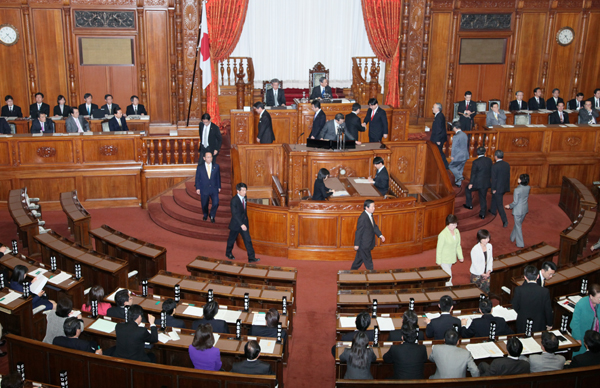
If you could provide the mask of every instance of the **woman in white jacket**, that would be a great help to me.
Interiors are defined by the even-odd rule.
[[[490,290],[490,275],[493,269],[493,260],[492,245],[489,243],[490,239],[490,234],[486,229],[482,229],[477,232],[477,237],[478,243],[472,248],[471,253],[470,281],[483,291],[488,294]]]

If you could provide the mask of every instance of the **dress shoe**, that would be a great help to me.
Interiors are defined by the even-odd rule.
[[[209,216],[204,215],[203,217],[203,221],[206,221],[208,217]]]
[[[508,227],[508,222],[504,222],[503,225],[504,228]]]
[[[465,204],[463,204],[463,206],[464,208],[472,210],[474,208],[471,206],[469,206]]]
[[[255,263],[260,261],[260,258],[256,258],[250,259],[249,257],[248,262],[251,263]]]
[[[485,219],[485,215],[481,215],[479,216],[481,219]]]
[[[226,254],[226,257],[231,260],[235,260],[235,256],[234,258],[233,254]]]
[[[213,217],[210,218],[211,222],[211,223],[215,223],[215,218]]]

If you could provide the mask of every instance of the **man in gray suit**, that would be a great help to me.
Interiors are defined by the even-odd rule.
[[[430,376],[430,379],[462,378],[466,377],[466,372],[467,368],[473,377],[479,377],[480,373],[478,368],[473,359],[471,353],[467,350],[457,347],[459,336],[457,332],[453,328],[447,330],[445,334],[445,344],[441,345],[435,345],[432,350],[429,360],[436,363],[436,371],[434,375]]]
[[[490,108],[491,110],[486,113],[486,126],[505,125],[506,123],[506,115],[504,111],[499,109],[499,106],[497,102],[492,102]]]
[[[565,360],[565,356],[553,354],[559,349],[559,341],[555,334],[546,331],[542,333],[541,344],[543,352],[539,355],[531,355],[529,358],[531,373],[561,370],[564,368]]]
[[[464,180],[463,174],[464,166],[469,158],[468,145],[468,137],[461,129],[461,125],[458,121],[453,123],[453,130],[455,134],[452,142],[450,162],[448,167],[454,176],[456,186],[460,187],[462,180]]]
[[[585,103],[584,108],[579,110],[578,124],[596,124],[598,121],[599,113],[596,109],[592,108],[592,102],[588,100]]]
[[[512,209],[512,213],[514,218],[514,227],[511,233],[510,238],[511,242],[516,242],[516,246],[520,248],[524,248],[524,244],[522,232],[522,224],[526,214],[528,213],[528,198],[530,190],[530,186],[528,186],[529,180],[529,174],[521,174],[518,180],[519,185],[513,190],[513,202],[505,206],[506,209]]]
[[[336,114],[336,115],[334,120],[330,120],[326,122],[319,135],[318,138],[322,140],[331,140],[335,141],[337,138],[337,134],[344,130],[344,115],[340,113]]]
[[[72,112],[70,117],[65,120],[66,132],[69,133],[87,132],[90,131],[90,126],[86,119],[79,115],[79,108],[72,108]]]

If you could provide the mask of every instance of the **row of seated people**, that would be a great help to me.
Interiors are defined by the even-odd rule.
[[[66,133],[75,133],[90,132],[90,124],[80,113],[79,108],[72,108],[69,116],[65,121]],[[38,117],[32,121],[30,131],[30,133],[56,133],[55,123],[48,117],[46,113],[40,113]],[[121,109],[116,111],[113,117],[108,120],[109,131],[129,131],[128,126]],[[7,122],[4,118],[0,118],[0,133],[5,134],[11,134],[11,129]]]
[[[277,78],[270,80],[271,88],[266,91],[265,98],[265,105],[275,107],[282,106],[286,106],[286,100],[284,88],[280,88],[281,82]],[[328,84],[328,79],[324,76],[319,78],[320,85],[313,87],[309,98],[318,100],[330,98],[333,96],[331,87]]]

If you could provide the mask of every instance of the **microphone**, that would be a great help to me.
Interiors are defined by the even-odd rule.
[[[298,144],[298,142],[302,136],[303,136],[305,132],[303,132],[298,136],[296,144],[297,142]]]

